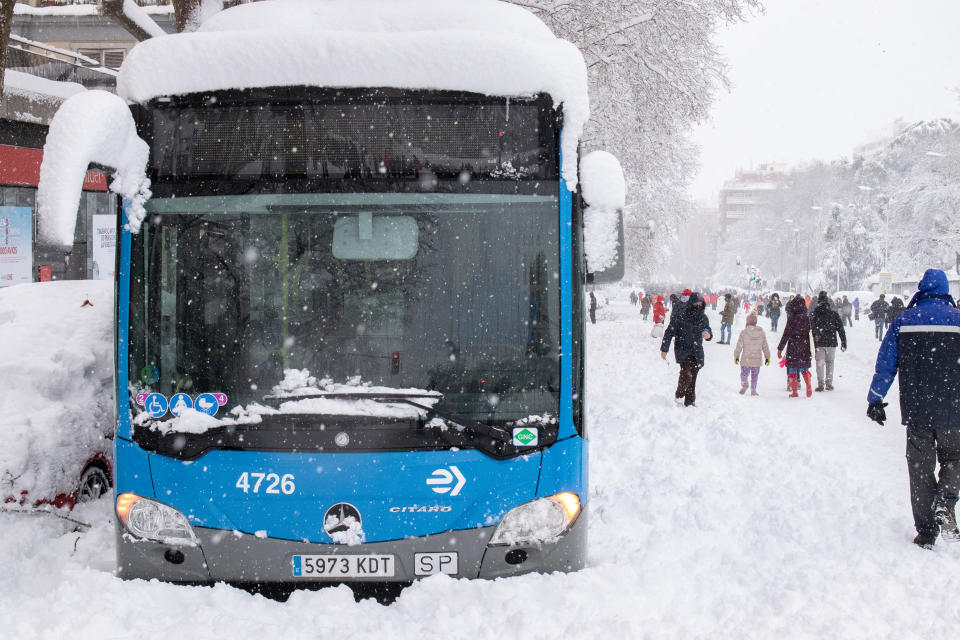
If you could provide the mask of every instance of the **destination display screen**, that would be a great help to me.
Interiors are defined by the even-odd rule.
[[[267,177],[294,177],[342,179],[405,179],[464,178],[543,179],[557,176],[555,127],[544,125],[552,110],[539,101],[520,101],[501,98],[494,101],[432,103],[362,99],[325,103],[300,102],[288,104],[227,103],[211,100],[199,105],[155,104],[152,110],[152,168],[155,179],[197,177],[252,179]]]

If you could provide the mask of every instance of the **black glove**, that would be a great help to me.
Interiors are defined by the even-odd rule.
[[[875,421],[882,426],[886,418],[884,407],[886,407],[888,403],[878,402],[873,403],[869,403],[866,414],[870,419]]]

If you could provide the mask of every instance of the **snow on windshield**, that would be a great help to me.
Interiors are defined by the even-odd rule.
[[[71,493],[75,489],[85,463],[97,452],[109,452],[111,447],[106,438],[113,432],[115,418],[113,384],[113,282],[88,280],[24,284],[0,289],[0,433],[4,439],[0,454],[0,499],[26,491],[36,499]]]
[[[41,238],[49,242],[66,246],[73,245],[76,216],[83,184],[89,164],[96,163],[116,169],[110,189],[126,198],[130,204],[127,209],[130,231],[138,231],[144,214],[143,205],[150,196],[149,185],[145,172],[149,151],[147,144],[137,135],[134,121],[126,102],[107,91],[94,90],[77,93],[63,103],[51,121],[45,144],[37,196],[37,208],[40,220],[39,231]]]
[[[404,402],[390,401],[379,397],[402,395],[425,407],[433,407],[442,397],[438,392],[421,389],[375,386],[357,376],[338,384],[328,377],[316,378],[306,369],[286,369],[281,380],[264,399],[275,401],[277,408],[254,402],[244,406],[237,405],[229,413],[230,417],[217,418],[191,408],[185,408],[177,415],[165,420],[152,420],[146,411],[141,411],[134,419],[134,425],[146,426],[163,434],[172,433],[200,434],[217,427],[261,423],[263,415],[298,414],[348,416],[364,416],[382,418],[415,419],[426,418],[427,411]],[[368,395],[371,397],[337,397],[343,394]]]
[[[230,89],[285,86],[380,87],[466,91],[506,97],[548,93],[564,110],[562,175],[572,190],[577,186],[577,145],[589,112],[586,69],[582,56],[573,44],[556,38],[538,18],[518,6],[492,0],[464,0],[454,3],[438,0],[415,0],[403,3],[374,0],[316,2],[312,0],[273,0],[237,6],[214,15],[193,32],[153,38],[137,45],[123,63],[118,81],[118,95],[139,104],[161,96]]]
[[[584,216],[584,249],[590,269],[594,271],[603,271],[616,263],[619,238],[619,220],[618,211],[625,207],[626,186],[623,171],[617,159],[610,153],[603,151],[594,151],[581,158],[580,166],[583,199],[587,206]]]

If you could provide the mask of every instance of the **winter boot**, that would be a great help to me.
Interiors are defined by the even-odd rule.
[[[797,374],[788,374],[788,387],[791,393],[790,393],[789,397],[798,397],[799,382]]]
[[[933,549],[936,542],[936,535],[934,534],[918,533],[916,537],[912,540],[914,544],[924,549],[931,550]]]
[[[834,390],[834,388],[832,384],[828,382],[827,384],[826,382],[825,389],[828,391]]]
[[[815,389],[816,392],[823,392],[824,390],[824,386],[821,382]]]
[[[759,394],[756,389],[752,389],[751,392],[751,396],[759,396]]]
[[[741,390],[740,388],[739,394],[743,395],[745,393],[748,388],[748,384],[746,383],[742,383]]]
[[[938,502],[935,506],[935,518],[941,529],[941,535],[946,539],[953,541],[960,541],[960,530],[957,523],[954,507]]]
[[[806,396],[809,397],[812,395],[813,389],[811,381],[811,375],[809,371],[804,371],[802,374],[806,389]]]

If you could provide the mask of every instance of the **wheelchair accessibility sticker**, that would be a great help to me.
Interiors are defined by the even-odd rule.
[[[219,392],[209,393],[204,393],[197,396],[195,400],[185,393],[177,393],[170,397],[169,401],[163,394],[142,392],[136,395],[136,403],[144,408],[147,413],[153,418],[161,418],[166,415],[168,411],[176,417],[180,416],[185,409],[193,409],[211,416],[215,416],[219,409],[227,403],[227,395]]]

